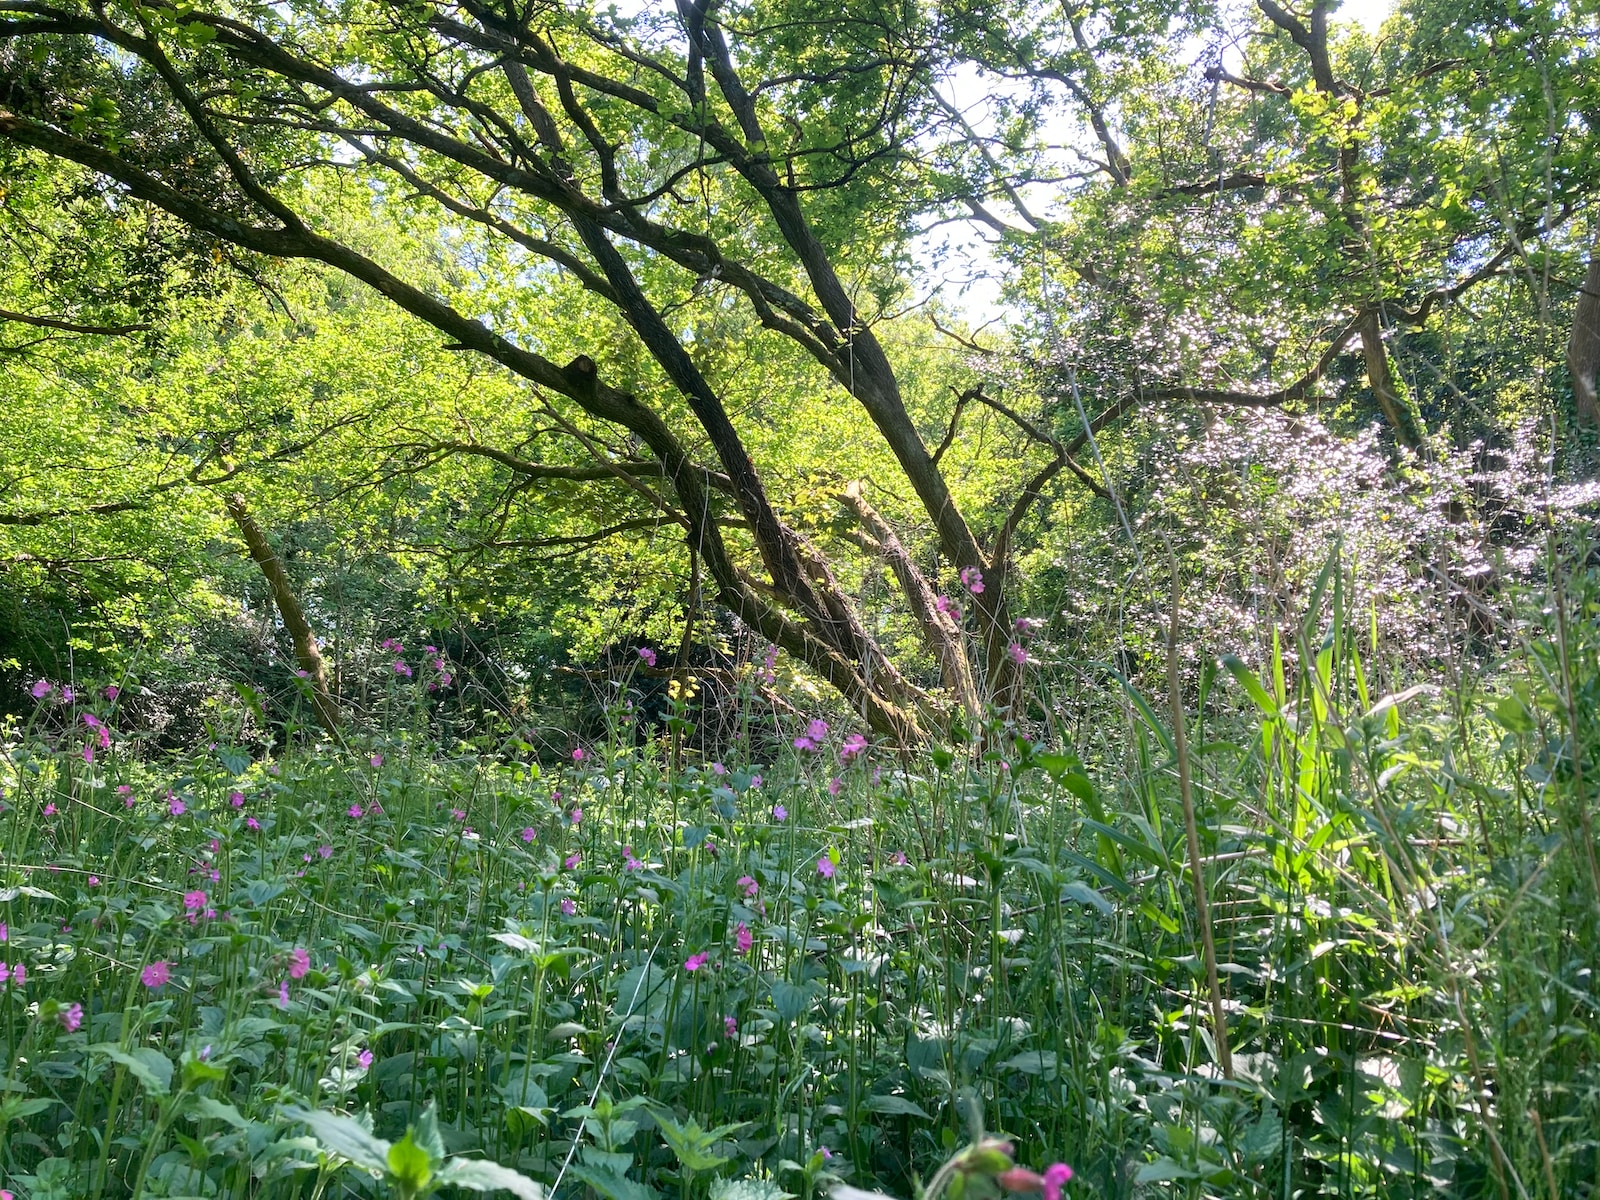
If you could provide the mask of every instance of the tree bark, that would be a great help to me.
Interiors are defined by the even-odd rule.
[[[241,493],[234,492],[225,499],[226,509],[241,534],[250,554],[266,581],[293,645],[296,660],[310,687],[313,709],[319,724],[332,736],[339,738],[340,711],[328,688],[325,665],[310,626],[282,561],[251,514]]]
[[[1566,356],[1578,420],[1600,430],[1600,226],[1597,226],[1595,246],[1592,250],[1583,282],[1575,304]]]
[[[871,538],[871,549],[882,557],[893,573],[917,620],[925,642],[934,652],[939,662],[945,686],[974,724],[981,720],[983,710],[969,655],[958,624],[939,609],[934,588],[916,563],[896,532],[867,500],[860,482],[851,482],[840,497],[853,511]]]
[[[1385,418],[1402,444],[1413,450],[1421,449],[1424,441],[1419,418],[1409,399],[1400,392],[1393,379],[1386,347],[1383,342],[1379,316],[1376,310],[1370,310],[1364,316],[1357,327],[1370,385]]]

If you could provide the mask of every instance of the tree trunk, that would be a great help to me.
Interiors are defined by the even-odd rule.
[[[310,687],[313,709],[320,725],[332,736],[339,738],[340,712],[327,686],[325,665],[308,622],[282,562],[249,511],[242,494],[236,492],[228,496],[225,503],[229,515],[239,530],[252,558],[267,582],[273,598],[292,641],[296,660]]]
[[[1600,430],[1600,227],[1596,227],[1596,240],[1575,305],[1567,352],[1567,359],[1578,420]]]
[[[867,532],[867,548],[883,558],[893,573],[918,622],[924,641],[939,661],[945,687],[970,721],[975,724],[982,719],[983,709],[971,663],[958,623],[939,608],[935,589],[915,562],[896,532],[867,500],[859,482],[851,482],[841,497],[855,513]]]
[[[1421,449],[1424,440],[1419,417],[1409,399],[1399,391],[1392,376],[1386,347],[1383,342],[1379,315],[1375,309],[1365,315],[1357,327],[1370,385],[1375,398],[1399,441],[1410,449]]]

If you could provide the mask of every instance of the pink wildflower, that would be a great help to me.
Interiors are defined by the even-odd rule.
[[[464,822],[467,815],[465,811],[458,808],[451,808],[450,815],[452,819],[458,822]]]
[[[747,924],[741,922],[737,927],[735,935],[735,942],[738,953],[742,955],[749,953],[753,945],[753,935]]]
[[[42,699],[51,693],[53,686],[50,682],[44,679],[40,679],[35,681],[30,690],[32,696],[36,699]]]
[[[734,1039],[738,1033],[738,1023],[735,1017],[727,1014],[724,1018],[724,1023],[725,1037],[729,1040]]]
[[[168,805],[169,813],[175,817],[184,815],[186,811],[186,805],[182,800],[169,793],[169,801]]]
[[[249,830],[254,831],[259,831],[261,827],[257,819],[252,816],[247,818],[246,825]]]
[[[831,851],[822,855],[817,862],[817,871],[824,879],[831,879],[835,876],[836,867]]]
[[[5,983],[10,975],[10,968],[2,961],[0,961],[0,984]]]
[[[787,809],[781,804],[777,804],[772,807],[771,814],[774,820],[781,823],[785,821],[788,815]]]
[[[746,897],[755,897],[759,891],[759,883],[751,876],[745,875],[740,877],[736,880],[736,884],[743,892]]]
[[[633,849],[630,845],[623,847],[625,869],[629,871],[636,871],[642,869],[644,865],[642,861],[637,858]]]
[[[321,858],[326,860],[332,856],[333,852],[333,846],[326,844],[318,846],[318,853]]]
[[[1027,650],[1019,643],[1014,641],[1008,644],[1007,653],[1010,659],[1015,663],[1019,665],[1024,665],[1027,661]]]
[[[962,609],[946,595],[942,594],[936,597],[935,606],[938,612],[954,623],[959,623],[962,618]]]
[[[59,1010],[57,1014],[58,1021],[67,1032],[75,1032],[81,1027],[83,1016],[83,1010],[81,1004],[75,1002]]]
[[[164,960],[158,960],[147,965],[141,972],[141,982],[147,988],[153,990],[163,987],[170,979],[170,964]]]
[[[357,1056],[357,1062],[359,1067],[365,1070],[370,1068],[374,1059],[373,1052],[369,1049],[362,1049]]]
[[[576,903],[571,897],[561,899],[560,907],[561,911],[564,915],[571,917],[576,915],[577,909]]]
[[[836,776],[831,778],[827,786],[830,795],[837,797],[842,792],[842,780]]]
[[[307,950],[297,947],[292,951],[290,956],[289,975],[291,979],[299,980],[309,972],[311,964],[310,956]]]
[[[815,751],[817,748],[816,743],[809,737],[802,735],[793,739],[793,745],[795,749],[808,752]]]
[[[375,753],[370,756],[369,761],[370,765],[374,768],[382,767],[384,760],[384,756],[380,753]]]
[[[581,852],[575,852],[564,860],[565,867],[569,870],[577,869],[581,861]]]
[[[640,647],[637,652],[640,659],[649,667],[655,667],[657,664],[657,658],[656,653],[652,648],[646,647]]]
[[[87,884],[91,887],[96,887],[100,886],[101,880],[97,875],[91,874],[87,878]]]
[[[706,952],[699,952],[686,959],[683,965],[685,971],[690,973],[697,971],[707,963],[710,955]]]
[[[534,828],[530,826],[522,828],[520,836],[525,843],[532,843],[537,836]]]
[[[962,568],[960,575],[961,583],[974,595],[981,594],[984,590],[984,584],[982,572],[977,566]]]
[[[230,805],[236,809],[242,808],[245,800],[243,793],[237,790],[230,791],[228,798]]]
[[[907,865],[907,857],[903,851],[897,851],[892,856],[891,860],[894,865],[901,866]]]
[[[827,722],[819,718],[814,718],[809,723],[807,729],[808,736],[819,743],[827,737],[830,727]]]
[[[712,773],[720,777],[727,774],[727,768],[722,762],[714,762],[709,765]]]
[[[42,811],[42,815],[46,817],[56,815],[57,811],[57,806],[52,802],[47,803]]]
[[[281,1009],[287,1009],[289,1004],[289,985],[288,980],[281,980],[280,984],[278,1000]]]
[[[363,816],[364,811],[360,803],[353,803],[347,811],[347,815],[353,819],[359,819]]]
[[[6,923],[0,921],[0,943],[4,943],[8,941],[8,927]]]
[[[120,694],[120,688],[116,685],[109,685],[104,690],[104,695],[107,700],[113,702],[117,700]]]
[[[95,746],[93,742],[89,742],[84,745],[82,752],[82,756],[86,764],[92,765],[95,759]]]
[[[402,660],[398,659],[393,662],[393,670],[396,675],[402,676],[408,678],[412,677],[413,672],[409,665]]]
[[[1072,1168],[1064,1163],[1058,1162],[1047,1167],[1042,1180],[1041,1190],[1046,1200],[1061,1200],[1062,1186],[1073,1178]]]
[[[580,824],[583,816],[582,807],[575,807],[570,814],[570,823],[575,826]]]
[[[571,758],[575,763],[580,762],[584,759],[585,755],[583,749],[580,747],[575,747],[572,752]]]
[[[839,752],[839,756],[842,761],[848,762],[869,748],[869,743],[866,737],[857,731],[847,736]]]
[[[208,900],[207,894],[203,891],[195,890],[184,894],[183,901],[185,909],[190,912],[195,912],[206,907]]]

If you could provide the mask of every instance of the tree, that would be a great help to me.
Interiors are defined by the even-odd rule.
[[[1174,25],[1159,4],[1047,8],[1016,20],[1027,36],[976,41],[970,53],[997,87],[1015,88],[999,150],[980,146],[967,157],[982,211],[1015,268],[1017,300],[1039,311],[1038,358],[1060,358],[1056,343],[1072,344],[1078,366],[1131,410],[1175,402],[1272,407],[1334,399],[1350,351],[1359,355],[1369,401],[1397,443],[1420,451],[1431,429],[1395,356],[1404,337],[1446,325],[1479,289],[1524,285],[1531,294],[1522,309],[1538,322],[1540,280],[1573,253],[1568,221],[1600,191],[1593,119],[1598,104],[1588,33],[1575,13],[1559,5],[1408,4],[1376,38],[1335,21],[1336,0],[1299,7],[1256,0],[1253,17],[1196,8]],[[1092,174],[1054,209],[1024,203],[1031,184],[1063,169],[1058,159],[1022,155],[1063,112],[1085,114],[1075,153]]]
[[[885,306],[899,289],[886,276],[907,233],[906,208],[886,202],[890,190],[908,185],[907,152],[937,31],[917,14],[831,13],[796,2],[731,8],[684,0],[673,17],[616,18],[544,4],[492,5],[469,2],[390,5],[260,4],[236,8],[7,4],[0,30],[8,76],[0,139],[82,165],[105,182],[108,203],[144,202],[213,240],[264,257],[313,259],[350,274],[467,350],[486,356],[520,379],[593,455],[596,485],[627,487],[678,524],[726,608],[828,680],[881,732],[912,739],[938,718],[939,702],[894,661],[839,582],[838,567],[779,509],[726,400],[731,384],[698,349],[690,319],[736,304],[759,325],[764,352],[791,364],[799,357],[868,417],[950,573],[965,573],[983,650],[977,663],[939,594],[936,571],[913,558],[862,488],[834,488],[861,524],[857,542],[888,563],[957,704],[973,717],[1014,678],[1007,582],[1012,540],[1046,483],[1067,465],[1059,442],[1022,489],[980,504],[998,514],[982,541],[926,442],[864,300]],[[387,260],[381,242],[331,226],[311,201],[337,175],[387,214],[401,193],[424,202],[465,255],[506,270],[491,288],[425,289]],[[536,281],[555,271],[615,315],[630,340],[559,361],[490,316],[513,279]],[[617,458],[586,438],[578,417],[624,429],[641,453]],[[546,463],[505,464],[530,476],[546,473]]]

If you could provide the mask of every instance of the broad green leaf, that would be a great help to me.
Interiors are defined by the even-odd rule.
[[[622,1175],[590,1165],[576,1164],[570,1168],[570,1173],[592,1188],[606,1200],[652,1200],[654,1193],[647,1187]]]
[[[351,1117],[317,1110],[290,1108],[283,1112],[287,1119],[301,1122],[309,1126],[325,1151],[341,1155],[360,1167],[382,1173],[388,1172],[390,1143],[373,1135],[367,1127]]]
[[[863,1106],[870,1112],[886,1115],[903,1115],[916,1117],[925,1120],[931,1120],[929,1114],[918,1104],[904,1096],[890,1094],[870,1095]]]
[[[433,1177],[433,1166],[428,1152],[415,1140],[412,1130],[408,1130],[401,1140],[391,1145],[385,1157],[389,1174],[405,1195],[414,1195],[424,1190]]]
[[[88,1047],[91,1053],[102,1054],[127,1068],[145,1089],[158,1096],[169,1094],[174,1071],[173,1062],[151,1047],[137,1047],[131,1051],[125,1051],[113,1043],[102,1043]]]

